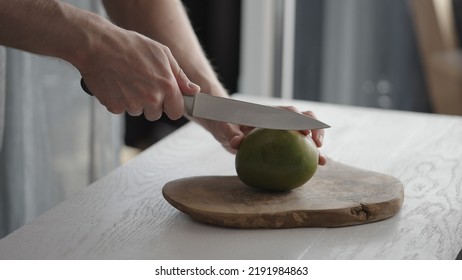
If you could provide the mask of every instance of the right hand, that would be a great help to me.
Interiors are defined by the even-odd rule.
[[[143,113],[147,119],[153,121],[159,119],[164,111],[171,120],[179,119],[184,114],[183,94],[190,95],[200,92],[200,87],[189,80],[173,56],[169,48],[138,33],[116,27],[115,31],[101,36],[90,49],[94,50],[92,54],[87,55],[82,66],[78,68],[88,88],[97,99],[111,112],[115,114],[120,114],[126,111],[130,115],[137,116]]]

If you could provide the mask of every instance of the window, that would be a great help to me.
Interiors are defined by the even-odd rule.
[[[243,42],[242,46],[240,91],[244,93],[283,97],[364,106],[419,111],[429,111],[430,109],[410,11],[406,1],[400,0],[285,0],[256,1],[252,0],[243,2]]]

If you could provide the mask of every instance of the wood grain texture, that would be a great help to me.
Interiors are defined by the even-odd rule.
[[[403,185],[399,180],[391,176],[352,167],[330,160],[327,165],[319,168],[313,178],[302,186],[291,191],[282,193],[274,192],[266,192],[251,188],[242,183],[237,176],[208,176],[184,178],[167,183],[163,189],[163,195],[171,205],[200,222],[226,227],[245,228],[284,228],[307,227],[331,227],[348,226],[374,222],[389,218],[398,212],[403,202]]]
[[[235,176],[234,156],[226,152],[210,134],[196,124],[190,124],[173,133],[126,164],[21,228],[0,240],[0,259],[455,259],[462,246],[462,117],[424,114],[296,101],[237,96],[246,100],[274,105],[293,105],[302,110],[312,110],[323,121],[332,126],[326,133],[322,152],[334,160],[352,166],[393,176],[403,182],[405,199],[400,211],[394,217],[381,221],[358,226],[331,228],[250,229],[224,228],[197,223],[171,206],[162,196],[162,188],[168,182],[181,178],[197,176]]]

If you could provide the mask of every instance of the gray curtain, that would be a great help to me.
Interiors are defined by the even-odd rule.
[[[302,99],[317,100],[335,103],[385,108],[428,112],[430,108],[428,96],[425,85],[409,9],[405,0],[298,0],[297,5],[295,57],[294,97]]]
[[[2,148],[3,138],[4,125],[5,105],[5,86],[6,64],[6,51],[4,47],[0,46],[0,152]]]
[[[0,136],[3,130],[3,143],[0,156],[0,237],[5,235],[28,222],[118,166],[122,135],[122,118],[111,114],[95,99],[83,93],[79,84],[80,75],[78,71],[65,62],[52,58],[40,56],[12,49],[7,49],[3,53],[3,60],[0,51]],[[99,10],[98,2],[86,0],[74,0],[69,2],[86,9]],[[2,87],[6,93],[2,95]],[[2,113],[3,102],[5,109]]]
[[[2,153],[4,128],[5,112],[5,81],[6,69],[5,71],[6,65],[6,53],[5,48],[0,46],[0,154]],[[5,194],[6,189],[3,185],[3,179],[0,182],[0,239],[6,232],[6,227],[5,229],[7,218],[5,203],[6,192]],[[2,176],[1,172],[0,176]]]

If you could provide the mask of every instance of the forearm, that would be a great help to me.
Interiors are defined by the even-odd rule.
[[[73,64],[78,68],[83,66],[89,58],[92,49],[101,36],[98,26],[105,25],[112,25],[107,21],[94,14],[59,1],[49,0],[45,1],[29,0],[0,0],[0,44],[5,46],[19,49],[38,54],[60,58]]]
[[[201,86],[202,92],[223,96],[227,95],[204,53],[194,32],[181,2],[177,0],[137,0],[133,1],[119,0],[104,0],[103,2],[109,15],[113,21],[121,27],[139,32],[169,47],[182,69],[191,80]]]
[[[117,114],[125,112],[137,116],[143,113],[148,120],[157,120],[164,113],[173,120],[180,118],[184,110],[182,94],[196,94],[200,89],[191,82],[180,68],[168,48],[164,45],[136,32],[128,31],[95,14],[56,0],[0,0],[0,44],[34,53],[61,58],[73,64],[79,71],[92,94],[111,112]]]

